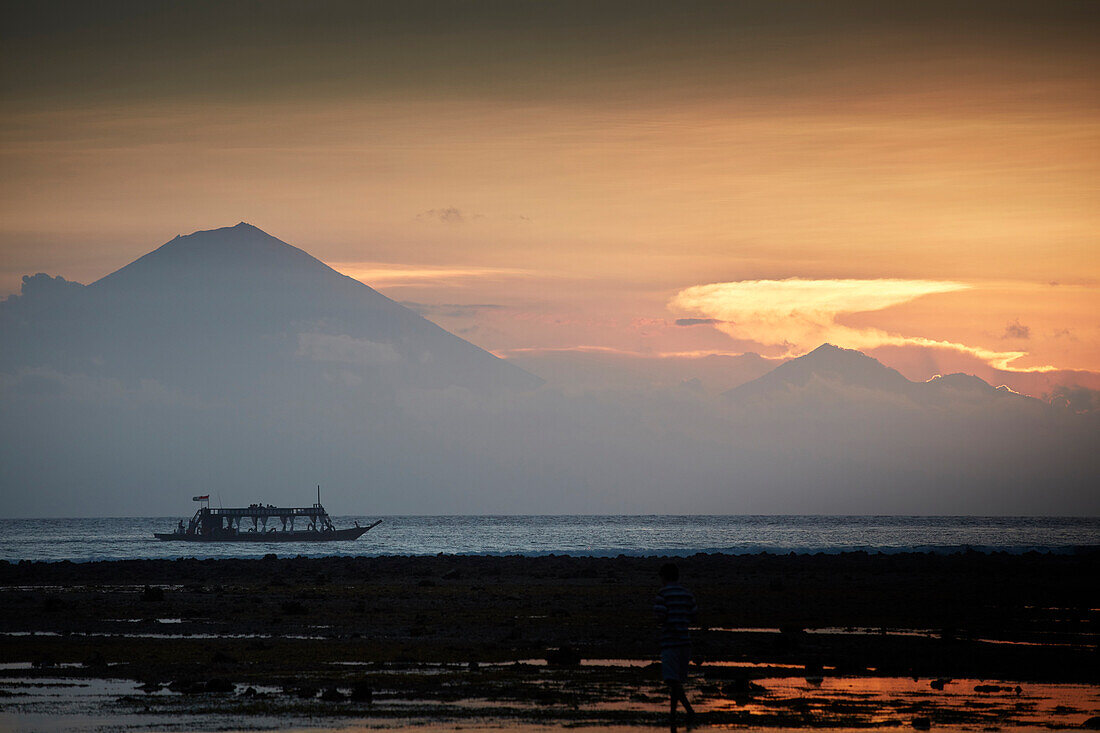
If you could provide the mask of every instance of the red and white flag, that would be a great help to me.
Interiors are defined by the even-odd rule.
[[[193,501],[205,501],[209,500],[209,495],[202,495],[200,496],[195,496],[193,497]]]

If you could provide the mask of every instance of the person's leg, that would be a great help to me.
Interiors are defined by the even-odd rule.
[[[662,650],[662,669],[664,680],[669,689],[670,707],[670,723],[675,730],[677,703],[682,704],[690,722],[694,716],[694,711],[687,699],[683,686],[683,680],[686,679],[689,659],[689,649],[682,647],[673,647]]]
[[[688,716],[689,720],[694,716],[694,711],[687,699],[683,684],[687,681],[690,658],[690,647],[685,646],[678,649],[677,664],[678,678],[675,687],[675,691],[679,700],[682,704]]]
[[[672,680],[665,680],[669,690],[670,706],[670,715],[675,721],[678,700],[679,701],[683,695],[682,685],[678,681]]]
[[[678,733],[677,723],[676,709],[678,698],[675,689],[676,682],[670,680],[664,680],[669,689],[670,705],[669,729],[670,733]]]
[[[694,716],[694,711],[686,696],[682,683],[676,682],[674,688],[678,699],[683,706],[688,716],[689,720]],[[673,706],[676,705],[674,701]]]

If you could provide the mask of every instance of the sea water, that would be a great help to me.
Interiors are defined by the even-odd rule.
[[[380,517],[382,523],[355,541],[308,543],[190,543],[157,541],[152,533],[173,531],[180,517],[142,518],[30,519],[0,520],[0,560],[15,562],[20,560],[73,561],[193,557],[197,558],[282,556],[486,554],[501,555],[691,555],[697,553],[834,553],[846,551],[947,553],[965,551],[1021,553],[1031,551],[1065,553],[1100,550],[1100,518],[1030,517],[800,516],[742,516],[585,515],[579,516],[432,516],[332,517],[336,527],[365,526]]]

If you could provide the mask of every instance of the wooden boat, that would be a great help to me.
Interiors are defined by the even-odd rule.
[[[318,501],[310,507],[277,507],[273,505],[254,504],[243,508],[210,508],[208,495],[192,497],[194,501],[200,501],[200,507],[185,528],[182,519],[174,532],[153,533],[157,539],[164,541],[203,542],[309,542],[354,540],[382,522],[378,520],[366,527],[336,528],[320,501],[320,489],[318,485]],[[295,528],[296,520],[307,523],[305,527]]]

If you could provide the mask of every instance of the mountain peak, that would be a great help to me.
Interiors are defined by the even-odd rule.
[[[954,373],[945,375],[935,375],[931,379],[927,380],[926,384],[931,384],[935,386],[960,390],[976,391],[985,392],[993,390],[993,386],[976,376],[963,373]]]
[[[280,281],[290,277],[334,278],[340,275],[318,259],[246,222],[241,222],[234,226],[198,231],[185,235],[178,235],[170,241],[93,284],[95,289],[128,289],[134,287],[192,288],[201,283],[236,279],[246,281],[275,278]]]
[[[784,363],[766,375],[726,393],[731,396],[745,396],[805,387],[812,382],[832,383],[895,392],[907,391],[913,384],[897,371],[858,350],[844,348],[828,343],[824,343],[808,353]]]

